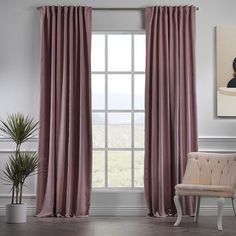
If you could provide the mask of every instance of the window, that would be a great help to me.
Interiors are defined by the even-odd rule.
[[[145,35],[134,33],[101,33],[92,35],[92,98],[93,120],[93,188],[134,188],[143,187],[144,142],[144,91],[145,69]]]

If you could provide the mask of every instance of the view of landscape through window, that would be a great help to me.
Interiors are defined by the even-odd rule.
[[[145,64],[145,35],[134,33],[94,33],[92,36],[92,84],[93,134],[93,188],[138,188],[143,187],[144,144],[144,98]]]

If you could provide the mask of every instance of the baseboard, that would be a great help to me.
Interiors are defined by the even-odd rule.
[[[109,207],[105,206],[95,207],[92,206],[90,209],[90,216],[109,216],[113,217],[118,216],[146,216],[147,214],[147,208],[144,206],[123,206]],[[216,216],[217,214],[217,206],[209,205],[204,205],[200,207],[200,216]],[[232,216],[234,215],[233,210],[231,205],[227,205],[225,206],[224,207],[224,211],[223,215],[228,216]],[[27,215],[30,216],[35,216],[36,208],[36,207],[32,205],[28,205],[30,206],[27,206]],[[0,209],[0,216],[5,216],[5,206],[1,204]]]
[[[147,212],[147,210],[146,206],[118,206],[114,207],[110,206],[111,207],[103,206],[98,207],[94,206],[94,207],[92,206],[90,210],[90,215],[93,216],[146,216]]]
[[[144,216],[147,214],[147,210],[145,206],[141,207],[140,206],[118,207],[109,207],[103,206],[105,207],[91,207],[90,210],[90,216]],[[27,206],[27,215],[30,216],[35,216],[36,210],[36,206]],[[0,216],[5,216],[5,207],[6,206],[2,205],[0,207]]]
[[[217,214],[217,206],[211,205],[204,205],[200,207],[200,211],[199,215],[206,216],[216,216]],[[228,216],[233,216],[234,214],[233,210],[232,205],[225,205],[224,208],[223,215]]]

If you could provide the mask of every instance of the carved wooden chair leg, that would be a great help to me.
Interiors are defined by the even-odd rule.
[[[222,223],[223,208],[225,199],[223,198],[219,198],[218,201],[218,209],[217,224],[218,230],[223,230]]]
[[[235,217],[236,215],[236,211],[234,203],[234,198],[231,198],[232,202],[232,204]]]
[[[199,196],[196,197],[196,202],[195,213],[194,222],[198,222],[199,215],[200,205],[201,197]]]
[[[175,197],[174,195],[174,201],[177,211],[177,219],[174,225],[174,226],[178,226],[181,222],[182,218],[182,210],[179,197],[177,194]]]

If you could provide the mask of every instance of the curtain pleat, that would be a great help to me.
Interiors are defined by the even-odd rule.
[[[91,74],[90,70],[91,52],[91,7],[70,6],[66,7],[46,6],[40,8],[41,20],[41,90],[40,113],[39,151],[40,163],[38,176],[37,193],[37,216],[86,216],[89,212],[91,187],[92,146],[91,123]]]
[[[181,182],[185,169],[187,158],[187,153],[191,151],[197,151],[198,147],[196,103],[195,68],[195,6],[174,7],[165,6],[163,7],[150,7],[146,8],[146,72],[145,98],[145,159],[144,176],[145,194],[150,216],[166,216],[175,214],[175,209],[173,199],[175,192],[175,185]],[[192,199],[183,198],[183,214],[193,214],[193,208]]]

